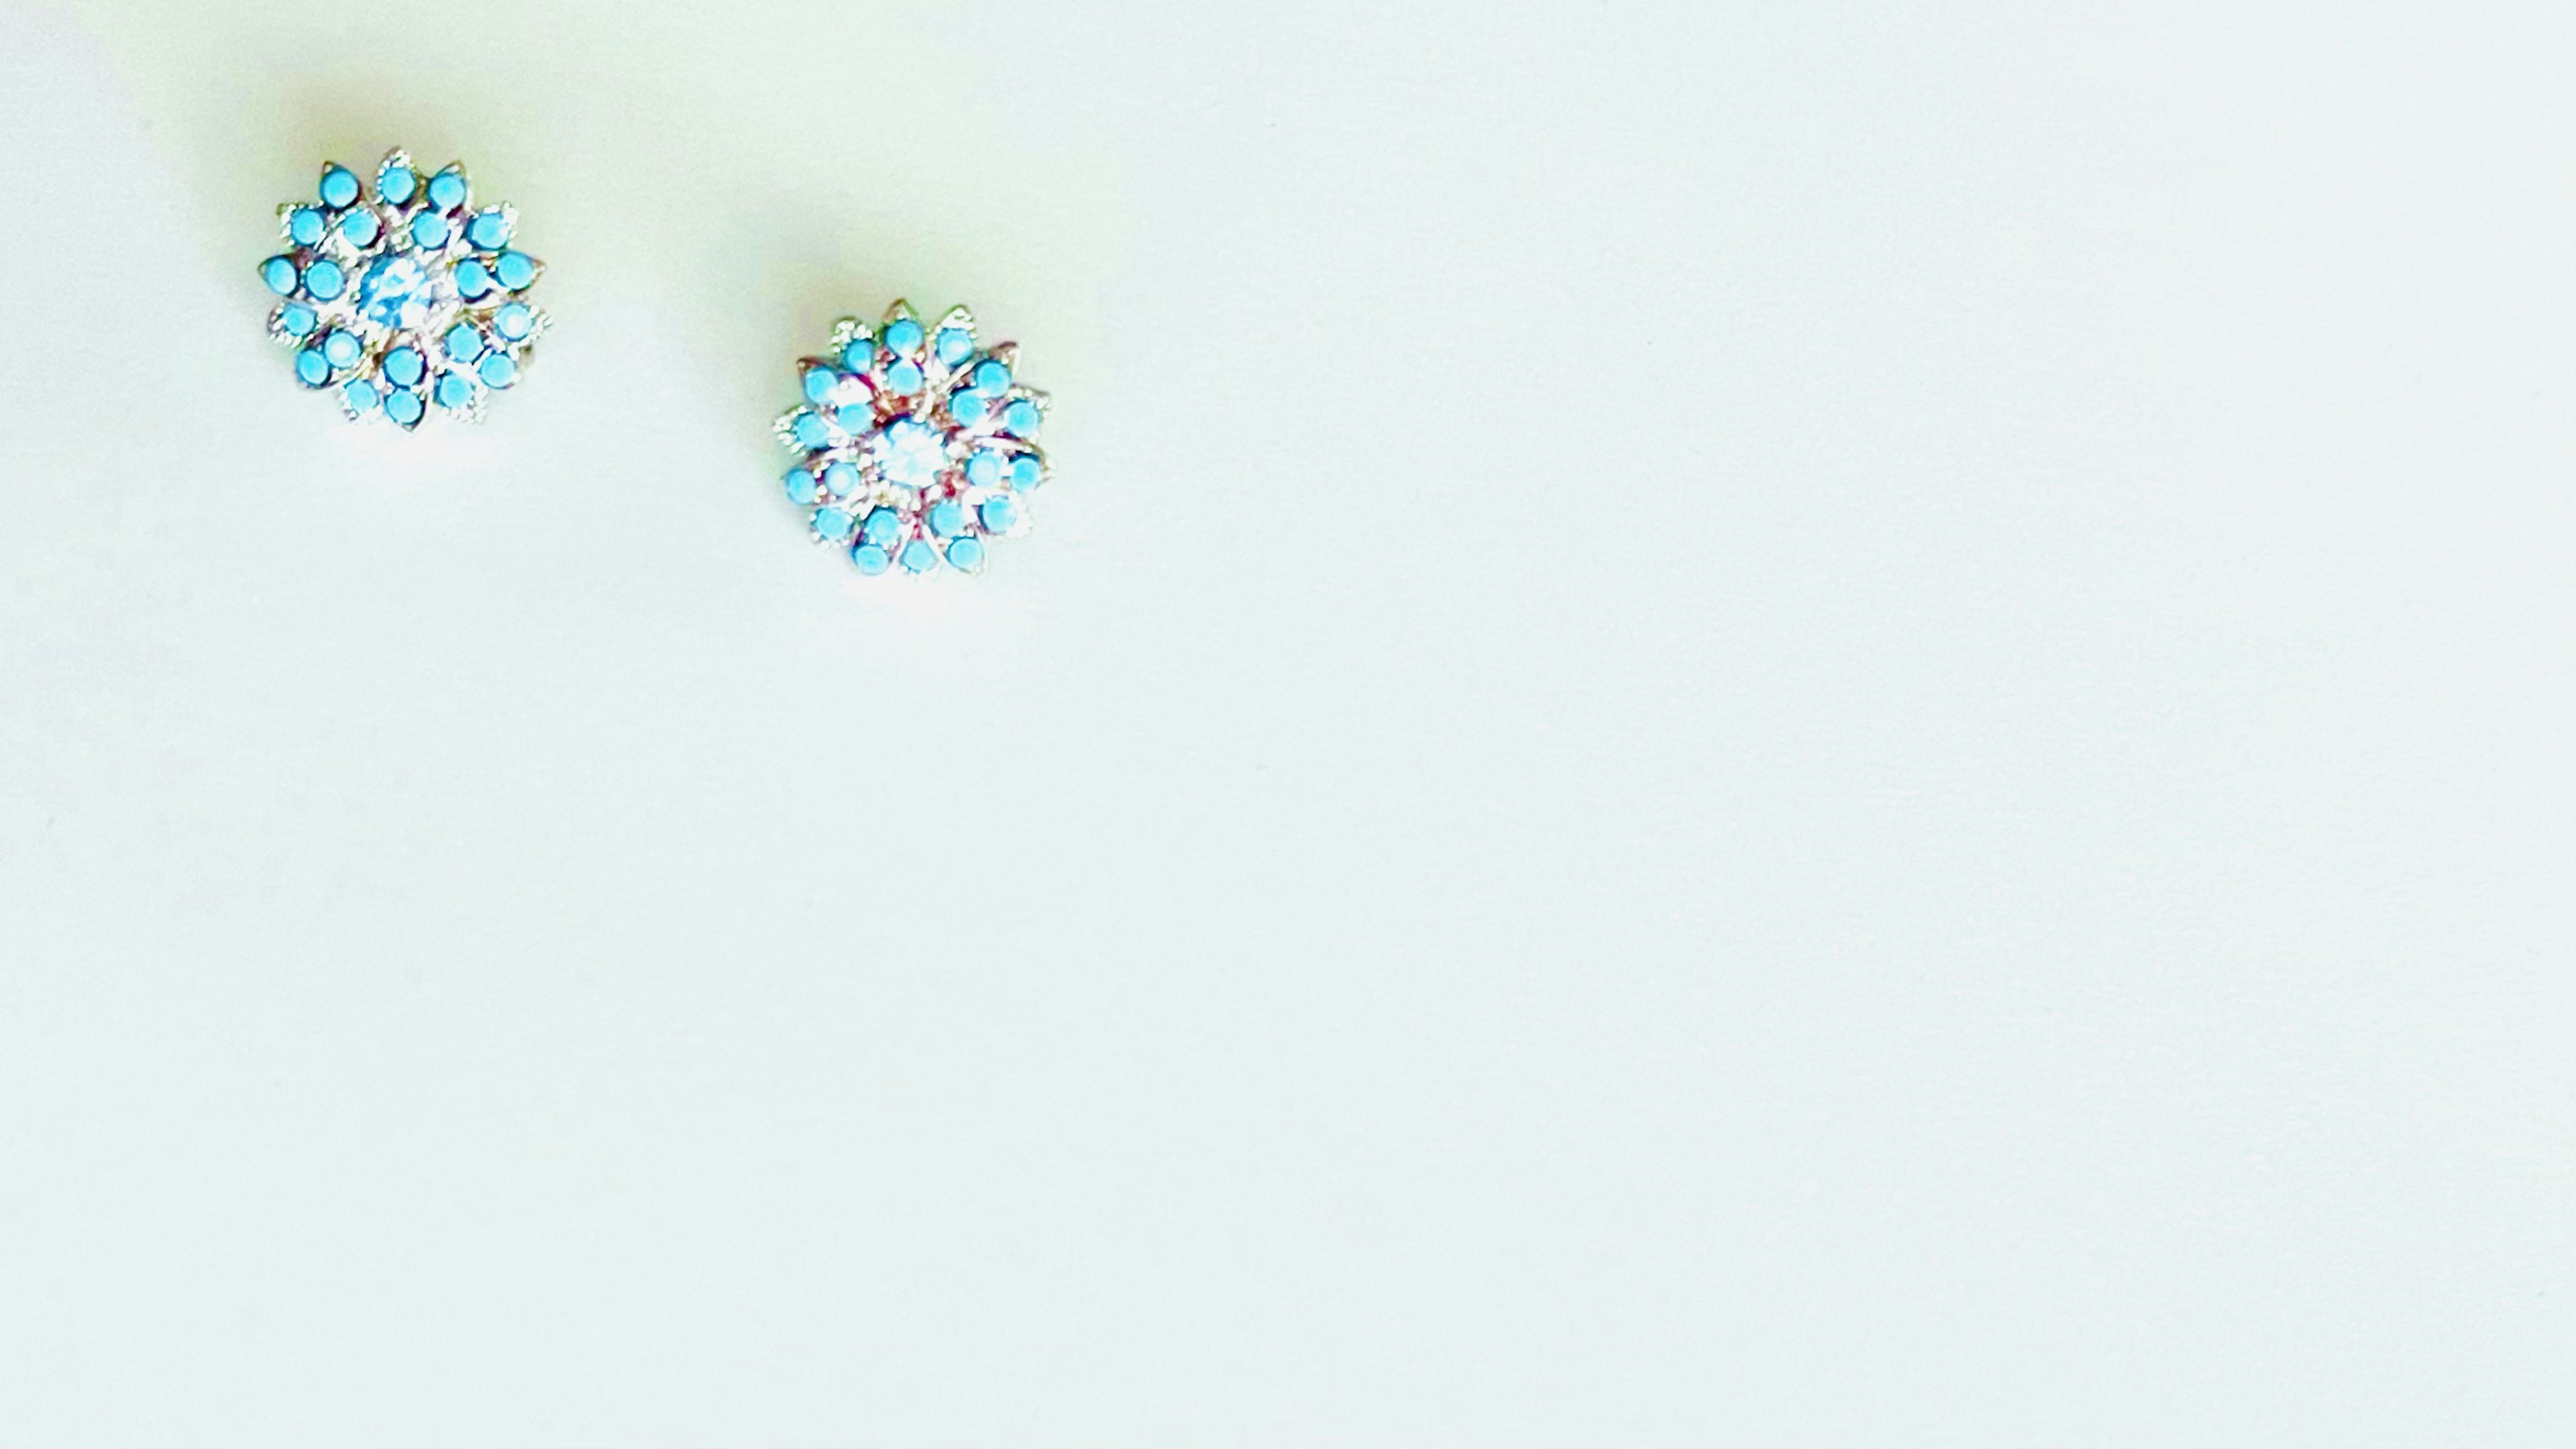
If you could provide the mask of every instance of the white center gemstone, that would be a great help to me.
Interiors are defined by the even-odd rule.
[[[359,314],[365,321],[390,330],[417,330],[427,321],[435,299],[427,270],[409,256],[389,255],[372,262],[360,280],[357,299]]]
[[[882,479],[898,486],[919,489],[935,481],[947,462],[945,440],[937,430],[908,417],[893,422],[867,444],[868,457]]]

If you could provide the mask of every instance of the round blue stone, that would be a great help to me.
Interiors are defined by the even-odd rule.
[[[858,491],[860,484],[860,476],[857,468],[847,461],[836,460],[825,467],[822,476],[822,484],[836,498],[848,499]]]
[[[791,426],[793,435],[799,445],[809,450],[818,450],[829,445],[830,438],[828,427],[821,415],[811,412],[800,412],[795,414]]]
[[[896,394],[908,396],[919,392],[924,384],[923,370],[916,364],[908,360],[900,360],[887,369],[886,378],[888,389]]]
[[[507,244],[511,231],[509,219],[498,210],[487,210],[475,216],[467,228],[468,239],[473,246],[482,250],[498,250]]]
[[[863,403],[843,406],[836,411],[835,420],[844,431],[853,435],[864,433],[873,425],[874,417],[871,407]]]
[[[452,166],[433,177],[427,187],[430,205],[442,211],[453,210],[465,202],[468,191],[467,181],[462,171]]]
[[[344,369],[355,365],[362,353],[361,343],[355,335],[346,331],[334,330],[325,337],[321,345],[324,356],[334,369]]]
[[[987,399],[980,394],[972,391],[961,391],[948,398],[948,409],[959,424],[970,426],[982,420],[989,407]]]
[[[978,390],[988,394],[998,394],[1008,388],[1012,379],[1011,368],[997,360],[989,360],[977,366],[973,374],[973,383]]]
[[[318,349],[308,348],[298,352],[295,362],[297,377],[307,386],[318,387],[327,381],[331,372],[330,365]]]
[[[333,208],[347,207],[357,199],[360,189],[358,178],[345,167],[332,164],[324,170],[319,189],[320,196],[325,204]]]
[[[873,577],[885,572],[891,561],[885,548],[874,542],[864,542],[852,549],[852,561],[862,574]]]
[[[324,217],[321,211],[308,207],[293,210],[288,219],[288,236],[298,245],[311,246],[319,243],[325,231]]]
[[[315,310],[301,303],[287,303],[280,308],[277,319],[277,327],[288,336],[300,338],[310,333],[319,322]]]
[[[479,298],[491,290],[494,284],[489,271],[480,261],[469,258],[459,262],[454,268],[452,273],[459,295],[467,299]]]
[[[901,516],[894,509],[881,507],[868,512],[860,534],[865,541],[879,545],[891,545],[902,532]]]
[[[398,205],[409,201],[416,185],[416,174],[409,166],[397,163],[387,165],[380,171],[377,181],[377,194],[382,201]]]
[[[407,388],[417,385],[421,380],[425,370],[425,358],[416,348],[405,346],[394,349],[386,354],[381,363],[381,372],[398,387]]]
[[[935,350],[942,364],[953,368],[965,361],[974,352],[974,340],[967,331],[961,328],[942,328],[935,338]]]
[[[1042,464],[1034,456],[1022,455],[1012,462],[1010,470],[1011,486],[1015,489],[1024,491],[1038,486],[1044,477]]]
[[[364,380],[352,380],[343,387],[344,400],[353,412],[361,414],[371,412],[379,405],[380,396],[375,386]]]
[[[803,390],[808,401],[819,404],[825,402],[839,383],[839,375],[830,369],[817,367],[806,371],[803,376]]]
[[[518,372],[518,364],[508,353],[493,352],[482,359],[477,369],[478,376],[487,387],[496,389],[509,387],[515,380]]]
[[[919,323],[910,319],[901,319],[887,325],[883,331],[883,339],[887,348],[898,353],[911,353],[921,346],[925,332]]]
[[[980,540],[972,536],[955,538],[947,547],[947,560],[953,567],[965,572],[972,572],[983,564],[985,557],[985,547]]]
[[[348,212],[342,219],[340,231],[353,244],[362,248],[370,246],[376,241],[380,230],[380,224],[374,212],[360,210]]]
[[[817,501],[820,491],[815,476],[802,467],[788,469],[782,476],[782,484],[789,499],[799,505],[811,505]]]
[[[940,537],[952,537],[964,531],[965,520],[963,507],[953,500],[943,500],[933,504],[925,511],[924,520],[929,529]]]
[[[524,253],[505,250],[494,262],[494,273],[503,286],[513,291],[525,288],[535,279],[537,268],[535,260]]]
[[[978,487],[992,487],[1000,480],[1002,461],[998,454],[988,449],[980,451],[970,456],[965,465],[965,475],[969,483]]]
[[[843,347],[841,357],[844,366],[854,372],[867,372],[872,366],[875,353],[875,343],[864,335],[853,339]]]
[[[264,284],[279,295],[292,295],[298,284],[298,270],[292,258],[277,255],[261,263],[260,273]]]
[[[1011,401],[1004,411],[1003,427],[1015,436],[1032,437],[1038,430],[1042,421],[1039,409],[1032,403],[1024,399]]]
[[[991,498],[980,505],[978,511],[979,520],[984,530],[989,533],[1007,533],[1018,521],[1017,505],[1007,496]]]
[[[473,396],[475,390],[471,381],[462,373],[446,373],[439,378],[433,392],[434,398],[440,406],[452,410],[460,409],[466,406]]]
[[[927,572],[935,566],[938,556],[932,545],[925,539],[915,538],[904,545],[899,556],[899,561],[907,571],[918,574]]]
[[[826,507],[816,511],[811,524],[818,536],[831,541],[841,541],[849,538],[856,523],[849,511],[838,507]]]
[[[493,315],[494,328],[502,337],[513,342],[524,340],[533,329],[533,312],[526,304],[513,301],[503,305]]]
[[[424,412],[424,405],[418,393],[397,390],[386,397],[385,405],[388,415],[399,424],[408,427],[420,421]]]
[[[427,321],[433,299],[429,271],[410,256],[386,255],[372,261],[360,279],[357,301],[361,318],[378,327],[397,330],[415,328]]]
[[[433,250],[443,248],[449,240],[449,227],[445,218],[437,212],[424,211],[413,218],[409,230],[413,244],[420,249]]]
[[[448,331],[443,338],[443,345],[449,357],[460,364],[471,364],[483,352],[483,341],[478,332],[470,325],[460,323]]]
[[[319,301],[329,301],[337,298],[345,288],[346,280],[343,270],[337,263],[326,259],[317,259],[306,267],[303,280],[308,294]]]

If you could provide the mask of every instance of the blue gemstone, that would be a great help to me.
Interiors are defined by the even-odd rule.
[[[416,247],[426,250],[435,250],[445,247],[449,238],[449,227],[445,218],[437,212],[424,211],[414,217],[409,228],[411,239]]]
[[[442,211],[453,210],[465,202],[468,191],[466,178],[459,168],[452,166],[432,178],[427,189],[430,205]]]
[[[830,439],[829,431],[824,419],[817,413],[801,411],[794,415],[791,425],[793,435],[799,445],[809,450],[818,450],[828,446]]]
[[[823,486],[836,498],[848,499],[859,490],[860,478],[858,470],[849,462],[836,460],[825,467],[822,477]]]
[[[361,356],[362,347],[358,337],[346,331],[334,330],[325,337],[321,345],[324,356],[334,369],[343,369],[353,366]]]
[[[847,343],[842,350],[842,364],[853,372],[866,372],[872,367],[876,347],[872,340],[865,336],[860,336]]]
[[[994,486],[1000,479],[1002,463],[1000,455],[990,450],[982,450],[970,456],[965,465],[965,475],[971,485],[988,488]]]
[[[510,220],[498,210],[488,210],[477,214],[467,226],[468,241],[476,248],[488,251],[500,249],[507,244],[511,233]]]
[[[1036,487],[1043,479],[1043,466],[1035,456],[1021,455],[1011,463],[1011,487],[1023,491]]]
[[[482,359],[477,370],[478,376],[487,387],[498,389],[510,386],[516,379],[518,368],[516,361],[507,353],[493,352]]]
[[[261,263],[260,273],[264,284],[281,296],[293,294],[298,284],[298,270],[292,258],[277,255]]]
[[[891,508],[880,507],[869,512],[862,527],[861,535],[866,542],[879,545],[890,545],[902,533],[902,523],[899,513]]]
[[[397,348],[386,354],[381,363],[381,372],[398,387],[408,388],[419,384],[425,369],[425,359],[417,349],[409,346]]]
[[[343,215],[340,228],[343,234],[351,243],[362,248],[370,246],[376,241],[380,230],[380,225],[376,216],[372,211],[356,210]]]
[[[424,412],[424,405],[418,393],[398,391],[388,394],[385,404],[388,415],[401,425],[408,427],[420,421]]]
[[[799,505],[811,505],[817,501],[819,490],[815,477],[803,467],[788,469],[782,476],[782,484],[789,499]]]
[[[1011,401],[1004,412],[1003,427],[1012,434],[1023,438],[1033,436],[1038,430],[1042,421],[1039,409],[1032,403],[1024,399]]]
[[[835,420],[844,431],[853,435],[864,433],[873,425],[874,417],[872,409],[869,405],[862,403],[843,406],[836,411]]]
[[[304,207],[293,211],[288,218],[288,236],[298,245],[311,246],[319,243],[326,229],[322,213],[314,208]]]
[[[947,559],[950,564],[961,571],[972,572],[983,564],[985,557],[985,547],[979,539],[971,536],[955,538],[947,547]]]
[[[288,336],[300,338],[310,333],[319,322],[315,310],[301,303],[287,303],[279,309],[276,326]]]
[[[838,507],[824,507],[813,516],[812,525],[816,533],[824,539],[837,542],[849,539],[856,523],[850,512]]]
[[[535,279],[537,268],[535,260],[524,253],[505,250],[494,262],[494,273],[503,286],[513,291],[524,289]]]
[[[472,326],[460,323],[445,334],[443,344],[448,356],[459,364],[471,364],[483,351],[483,340]]]
[[[464,408],[473,396],[475,389],[468,377],[460,373],[446,373],[439,378],[433,392],[435,401],[442,407],[454,410]]]
[[[936,565],[938,554],[927,540],[915,538],[903,546],[900,555],[900,562],[907,571],[918,574],[927,572]]]
[[[933,504],[925,511],[924,520],[929,529],[940,537],[952,537],[964,531],[965,524],[964,511],[960,504],[952,500],[943,500]]]
[[[970,426],[982,420],[988,409],[987,398],[973,391],[961,391],[948,398],[948,409],[959,424]]]
[[[407,165],[396,163],[387,165],[380,171],[377,183],[377,194],[382,201],[399,205],[409,200],[416,184],[416,173]]]
[[[987,533],[1007,533],[1018,521],[1017,505],[1008,496],[997,496],[981,504],[978,510],[979,521]]]
[[[352,380],[343,387],[343,398],[352,411],[362,414],[372,411],[380,403],[380,396],[375,386],[365,380]]]
[[[307,348],[298,352],[295,362],[296,373],[301,381],[308,386],[318,387],[328,380],[332,369],[318,349]]]
[[[936,353],[942,363],[952,368],[965,361],[974,352],[974,339],[964,328],[941,328],[935,339]]]
[[[493,281],[489,271],[480,261],[469,258],[457,263],[452,273],[459,295],[467,299],[479,298],[492,289]]]
[[[924,335],[923,329],[919,323],[910,319],[901,319],[887,325],[882,333],[885,344],[890,350],[900,353],[910,353],[920,348]]]
[[[803,389],[808,401],[819,404],[825,402],[839,383],[839,375],[828,368],[814,368],[806,371],[803,377]]]
[[[885,548],[874,543],[861,543],[852,550],[853,563],[863,575],[872,577],[884,573],[891,562]]]
[[[526,304],[514,301],[505,304],[493,314],[494,329],[504,338],[513,342],[524,340],[533,330],[533,312]]]
[[[886,378],[888,389],[898,395],[908,396],[919,392],[924,384],[923,372],[918,365],[908,360],[902,360],[895,363],[887,369]]]
[[[997,360],[987,360],[974,370],[973,383],[978,390],[988,394],[999,394],[1010,386],[1012,375],[1009,367]]]
[[[346,280],[344,272],[338,264],[327,259],[317,259],[307,266],[304,273],[304,283],[308,294],[317,300],[329,301],[337,298],[345,288]]]
[[[321,198],[329,207],[342,208],[351,205],[359,196],[360,184],[356,176],[344,167],[332,164],[324,171],[319,188]]]
[[[357,301],[361,319],[382,328],[404,330],[419,327],[427,320],[434,300],[428,270],[412,257],[388,254],[373,261],[360,279]]]

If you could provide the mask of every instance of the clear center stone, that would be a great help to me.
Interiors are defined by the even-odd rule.
[[[939,431],[908,417],[893,422],[867,444],[868,453],[881,478],[897,486],[920,489],[934,482],[947,462],[945,443]]]
[[[359,313],[365,321],[390,330],[417,330],[427,322],[434,301],[428,270],[410,256],[387,255],[371,264],[361,278],[357,299]]]

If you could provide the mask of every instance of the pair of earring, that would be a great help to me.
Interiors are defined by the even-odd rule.
[[[370,184],[337,162],[324,165],[315,198],[279,208],[286,250],[260,264],[260,277],[279,299],[268,319],[271,336],[294,349],[294,376],[307,389],[333,392],[349,420],[412,430],[433,415],[476,420],[493,397],[516,386],[550,319],[526,299],[545,267],[517,246],[518,216],[508,204],[476,208],[461,164],[424,176],[399,148],[386,155]],[[928,325],[898,300],[874,327],[846,318],[835,325],[826,350],[797,364],[804,402],[776,419],[776,435],[799,456],[782,479],[787,498],[804,511],[813,537],[845,553],[863,575],[983,571],[989,539],[1026,531],[1025,497],[1049,478],[1049,463],[1037,440],[1049,399],[1017,380],[1015,343],[982,344],[969,309],[958,306]]]

